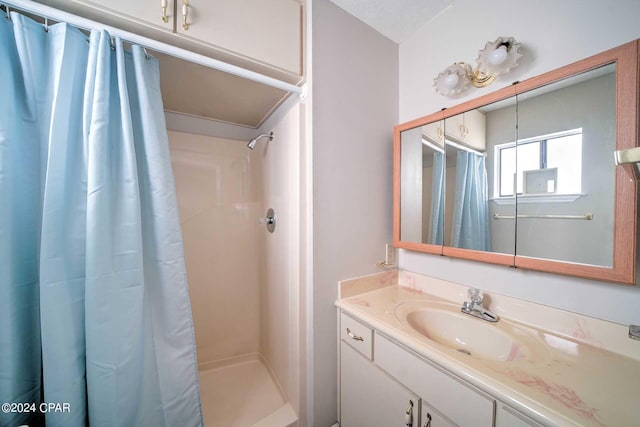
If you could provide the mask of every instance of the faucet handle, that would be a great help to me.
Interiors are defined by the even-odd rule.
[[[481,290],[476,288],[469,288],[468,291],[468,297],[470,298],[471,302],[475,304],[479,304],[482,303],[483,299],[483,294]]]

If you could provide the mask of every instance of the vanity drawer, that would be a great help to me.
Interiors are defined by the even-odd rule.
[[[495,401],[491,397],[451,376],[424,359],[388,339],[383,335],[376,333],[375,342],[375,360],[376,364],[423,399],[424,404],[431,406],[458,426],[486,427],[493,426]]]
[[[372,360],[373,329],[367,326],[347,315],[341,312],[340,319],[340,335],[342,340],[370,360]]]

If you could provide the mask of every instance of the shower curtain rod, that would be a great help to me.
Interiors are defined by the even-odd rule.
[[[0,0],[0,5],[16,9],[59,22],[64,22],[85,30],[107,30],[111,36],[116,36],[131,43],[140,45],[146,48],[184,60],[241,77],[292,93],[297,93],[302,100],[306,94],[306,84],[298,86],[249,70],[218,60],[142,36],[100,23],[29,0]]]

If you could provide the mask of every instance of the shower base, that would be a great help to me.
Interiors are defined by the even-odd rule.
[[[199,379],[204,422],[206,427],[288,427],[297,425],[297,417],[294,410],[284,399],[262,358],[258,355],[251,355],[200,365]]]

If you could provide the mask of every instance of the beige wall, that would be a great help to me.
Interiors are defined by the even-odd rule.
[[[263,163],[263,174],[262,189],[264,196],[262,211],[273,208],[277,218],[275,233],[268,233],[265,228],[260,229],[265,240],[265,261],[262,287],[261,344],[262,353],[270,366],[282,390],[295,410],[299,412],[299,348],[298,333],[299,327],[300,287],[298,279],[299,267],[300,211],[300,172],[301,108],[296,104],[274,128],[274,141],[268,145],[259,143],[256,149]]]
[[[258,152],[247,149],[244,142],[169,131],[172,166],[175,178],[181,225],[183,234],[187,272],[195,327],[198,361],[200,365],[217,360],[260,351],[260,280],[263,261],[264,232],[256,223],[257,218],[263,215],[262,160]]]
[[[313,156],[313,237],[312,352],[312,386],[308,397],[311,425],[319,427],[330,427],[337,419],[337,364],[336,309],[333,304],[337,296],[337,280],[380,271],[375,265],[376,261],[384,258],[386,243],[391,241],[392,207],[392,185],[393,127],[397,122],[397,45],[326,0],[313,0],[312,54]]]

